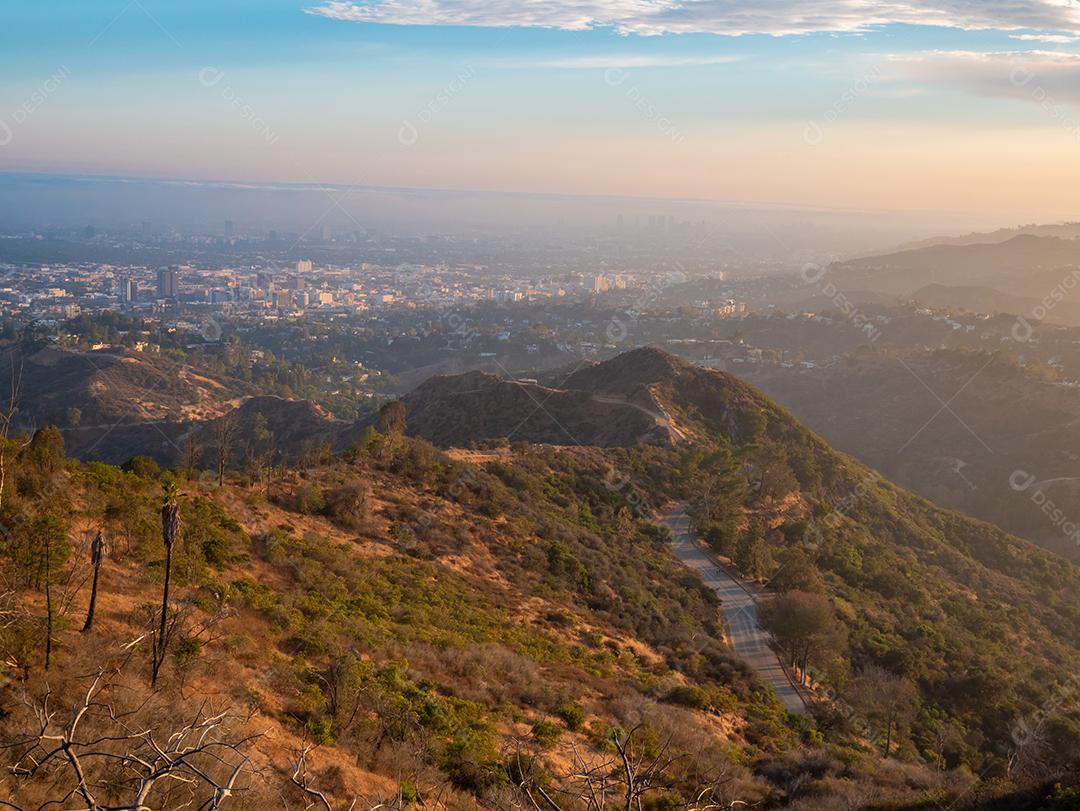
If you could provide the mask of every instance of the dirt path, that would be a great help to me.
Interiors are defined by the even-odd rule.
[[[774,691],[788,711],[803,714],[808,710],[801,695],[789,679],[776,654],[769,645],[770,637],[759,624],[757,604],[749,592],[693,542],[689,534],[689,519],[681,506],[665,514],[661,520],[674,534],[673,551],[683,564],[699,573],[706,584],[713,589],[720,598],[728,627],[734,652],[756,671],[764,683]]]
[[[606,404],[627,406],[643,413],[653,418],[657,424],[667,430],[673,440],[685,440],[687,436],[670,421],[667,415],[630,401],[628,398],[622,396],[593,394],[590,399],[595,402]]]

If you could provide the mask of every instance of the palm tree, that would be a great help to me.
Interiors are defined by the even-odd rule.
[[[87,616],[82,630],[83,634],[91,630],[94,618],[98,588],[100,567],[105,553],[105,542],[103,532],[99,529],[92,543],[91,550],[91,563],[93,567],[93,578]]]
[[[167,624],[173,547],[180,532],[179,499],[178,489],[175,483],[169,483],[165,489],[165,494],[161,509],[162,540],[166,550],[166,555],[162,605],[158,632],[154,641],[152,679],[152,686],[156,686],[158,674],[165,657],[167,645]]]

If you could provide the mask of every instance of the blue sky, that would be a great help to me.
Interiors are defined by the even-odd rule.
[[[852,0],[782,2],[729,0],[593,0],[558,4],[493,0],[374,0],[364,3],[287,0],[4,0],[0,22],[0,170],[263,181],[322,182],[750,200],[842,207],[978,210],[1009,216],[1068,218],[1080,171],[1080,5],[1064,0],[915,0],[867,4]]]

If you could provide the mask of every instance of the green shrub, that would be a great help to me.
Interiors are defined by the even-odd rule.
[[[293,506],[296,512],[309,515],[321,513],[326,509],[326,500],[322,489],[313,484],[307,483],[299,486],[296,491],[293,498]]]
[[[531,731],[533,736],[541,747],[546,748],[552,747],[558,740],[562,731],[559,726],[549,721],[541,719],[533,723]]]
[[[161,477],[162,470],[159,464],[153,459],[147,456],[136,456],[124,462],[120,469],[146,479],[157,479]]]
[[[555,714],[560,718],[569,730],[574,731],[580,730],[584,724],[586,716],[584,708],[580,704],[573,702],[566,702],[558,707]]]
[[[710,705],[709,693],[700,687],[689,685],[675,687],[663,698],[666,702],[693,709],[704,709]]]
[[[313,743],[320,745],[328,744],[333,742],[332,729],[331,721],[327,718],[323,717],[309,719],[306,725],[306,729],[309,736]]]

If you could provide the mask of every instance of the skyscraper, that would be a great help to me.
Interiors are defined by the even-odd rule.
[[[159,298],[172,299],[177,298],[178,292],[178,284],[179,272],[177,268],[173,267],[159,268],[157,279],[157,293]]]
[[[226,220],[224,224],[224,237],[227,239],[232,239],[234,231],[234,226],[232,220]]]
[[[137,297],[137,285],[134,279],[129,276],[119,278],[119,298],[122,303],[126,304],[130,304],[134,303]]]

